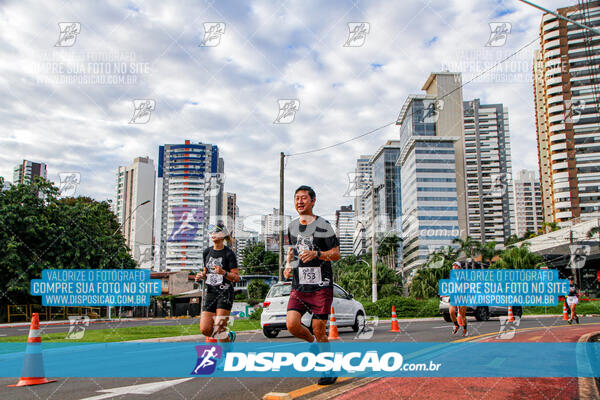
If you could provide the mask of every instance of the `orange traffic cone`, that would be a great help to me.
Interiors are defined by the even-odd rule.
[[[563,303],[563,311],[562,320],[567,320],[569,319],[568,314],[566,303]]]
[[[39,317],[38,313],[33,313],[30,328],[22,371],[21,377],[16,385],[7,385],[10,387],[15,387],[44,384],[57,381],[46,379],[44,369],[42,353],[41,340],[39,322]]]
[[[217,339],[210,336],[206,336],[205,338],[205,342],[208,343],[217,343],[218,341]]]
[[[512,306],[509,306],[508,309],[508,316],[507,321],[510,322],[514,322],[515,320],[512,308]]]
[[[330,320],[329,331],[328,340],[336,340],[340,339],[335,315],[333,305],[331,308],[331,315]]]
[[[398,322],[396,313],[395,306],[392,306],[392,317],[391,328],[390,332],[401,332]]]

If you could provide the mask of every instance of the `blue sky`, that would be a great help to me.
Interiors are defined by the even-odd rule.
[[[189,140],[218,144],[226,165],[226,191],[237,192],[241,215],[262,214],[278,205],[279,152],[295,153],[336,143],[395,120],[407,95],[418,92],[432,70],[465,68],[464,83],[485,65],[490,65],[537,37],[541,12],[516,1],[429,1],[414,0],[392,3],[383,1],[211,2],[110,1],[101,3],[9,1],[0,6],[2,42],[0,46],[0,175],[12,180],[12,167],[23,159],[47,162],[49,178],[57,181],[59,172],[81,172],[80,193],[100,200],[113,198],[115,168],[129,164],[135,157],[147,155],[156,160],[158,145]],[[318,193],[317,213],[331,216],[339,206],[353,201],[344,195],[358,155],[372,153],[387,140],[399,138],[398,128],[391,126],[365,138],[324,152],[289,158],[286,167],[286,209],[292,210],[292,190],[301,184],[311,184]],[[537,160],[530,61],[537,43],[514,58],[513,71],[503,77],[490,75],[464,86],[464,100],[480,97],[486,103],[503,103],[509,108],[513,169],[537,169]],[[130,124],[134,99],[154,99],[157,105],[147,124]],[[512,31],[503,47],[484,47],[490,36],[489,22],[510,22]],[[300,105],[292,124],[275,124],[279,99],[298,99]],[[81,29],[72,47],[55,47],[59,34],[59,22],[80,22]],[[367,22],[369,29],[362,46],[344,47],[351,22]],[[225,30],[217,46],[201,47],[205,23],[224,23]],[[126,66],[126,73],[97,70],[88,60],[101,56]],[[91,84],[64,82],[70,70],[104,82]],[[555,8],[572,4],[564,1],[544,1],[544,7]],[[115,76],[133,81],[105,82]]]

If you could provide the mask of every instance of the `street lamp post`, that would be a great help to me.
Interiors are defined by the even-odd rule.
[[[150,200],[146,200],[135,207],[128,216],[118,228],[113,232],[111,236],[114,236],[128,221],[132,216],[135,211],[141,206],[150,203]],[[107,319],[111,320],[111,307],[107,305]]]

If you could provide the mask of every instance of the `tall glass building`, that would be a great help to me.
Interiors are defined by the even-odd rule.
[[[216,145],[200,143],[194,144],[187,140],[182,144],[168,144],[159,147],[157,191],[157,211],[159,246],[159,255],[156,268],[160,271],[197,270],[203,266],[202,255],[203,250],[209,243],[207,228],[210,216],[215,214],[210,209],[211,204],[216,204],[215,199],[223,189],[217,178],[219,171],[219,151]]]
[[[400,128],[400,154],[397,163],[401,168],[402,189],[401,193],[403,253],[403,274],[412,273],[426,262],[427,258],[433,251],[446,246],[456,246],[452,242],[455,238],[467,236],[467,229],[464,162],[463,112],[460,73],[441,72],[431,74],[423,88],[427,94],[409,96],[405,102],[399,116],[397,124]]]

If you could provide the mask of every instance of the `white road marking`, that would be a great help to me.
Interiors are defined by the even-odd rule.
[[[136,394],[143,395],[152,394],[183,382],[190,380],[195,378],[183,378],[175,380],[153,382],[144,384],[100,390],[97,392],[106,393],[99,395],[85,398],[80,400],[100,400],[127,394]]]

